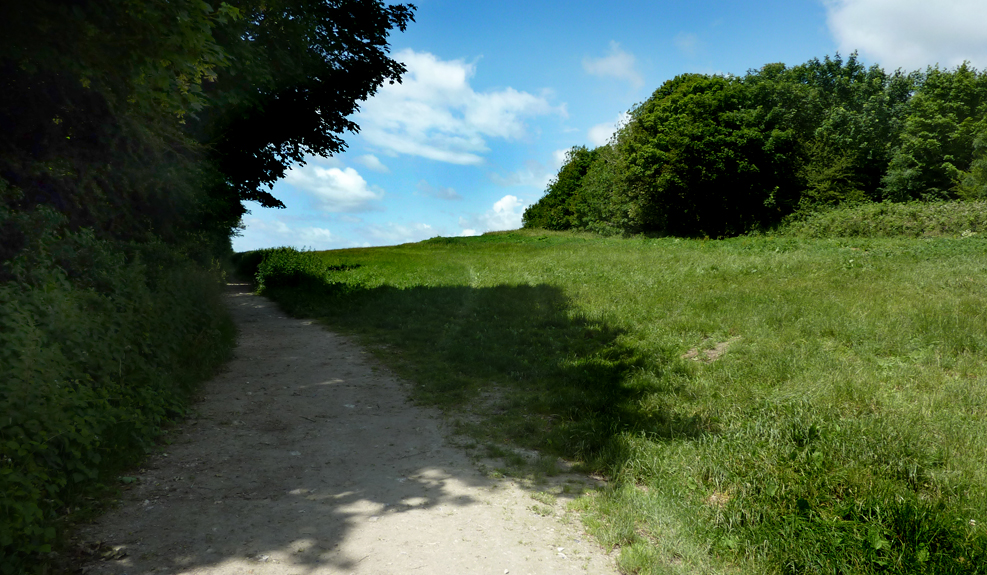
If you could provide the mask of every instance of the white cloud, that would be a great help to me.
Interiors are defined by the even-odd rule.
[[[428,224],[420,223],[415,223],[407,225],[392,223],[381,225],[369,225],[359,232],[370,239],[372,245],[391,245],[416,242],[438,236],[437,230]]]
[[[683,54],[689,57],[694,57],[697,55],[700,44],[699,38],[695,34],[689,33],[681,32],[674,38],[673,42],[678,50]]]
[[[617,42],[611,41],[608,55],[600,58],[584,58],[583,67],[586,72],[592,75],[617,78],[628,82],[636,88],[640,88],[644,82],[642,77],[635,69],[636,58],[631,54],[622,50]]]
[[[490,211],[486,212],[481,218],[487,225],[488,231],[495,231],[520,228],[522,224],[522,217],[524,210],[527,206],[518,198],[512,195],[506,195],[495,203]]]
[[[560,149],[552,152],[553,165],[553,169],[557,172],[564,164],[566,160],[569,149]]]
[[[471,237],[481,235],[480,233],[473,229],[463,229],[461,233],[460,234],[461,237]]]
[[[590,128],[588,132],[588,138],[591,144],[596,147],[601,146],[608,143],[616,131],[618,130],[629,121],[630,117],[625,111],[617,116],[615,121],[598,124]]]
[[[463,230],[461,235],[478,235],[484,232],[519,229],[522,225],[522,216],[527,205],[514,195],[506,195],[493,204],[492,208],[479,216],[460,217],[459,224]]]
[[[408,68],[401,84],[384,84],[376,95],[363,104],[357,122],[361,127],[361,134],[369,143],[393,154],[407,154],[455,164],[474,165],[482,163],[482,154],[488,151],[486,140],[490,138],[519,139],[526,135],[525,118],[552,113],[565,115],[565,107],[553,107],[542,97],[508,87],[502,90],[477,93],[470,85],[470,79],[475,73],[475,65],[458,60],[444,61],[431,54],[405,49],[393,56]]]
[[[540,190],[545,190],[551,180],[555,177],[565,161],[567,149],[553,151],[551,161],[547,165],[533,160],[526,161],[524,167],[505,176],[498,173],[492,173],[488,176],[495,184],[506,187],[520,186],[536,188]]]
[[[543,190],[556,172],[551,170],[551,168],[539,162],[532,160],[527,160],[523,168],[508,174],[504,176],[498,173],[492,173],[488,176],[495,184],[506,187],[522,186],[537,188]]]
[[[437,187],[433,186],[423,179],[417,184],[415,194],[427,197],[430,197],[447,200],[462,200],[462,196],[457,193],[453,188],[447,187]]]
[[[338,241],[336,237],[329,229],[311,226],[293,226],[280,219],[276,219],[272,221],[256,217],[245,217],[244,222],[249,240],[237,246],[237,250],[258,249],[267,247],[290,246],[298,248],[329,249],[337,247]]]
[[[340,169],[336,167],[326,168],[305,166],[292,168],[286,175],[285,181],[312,196],[321,210],[328,212],[359,212],[380,209],[376,202],[383,198],[383,191],[369,187],[366,181],[357,171],[351,168]]]
[[[987,66],[987,3],[983,0],[940,0],[933,2],[926,0],[822,0],[828,13],[828,26],[844,55],[857,49],[861,55],[889,70],[901,67],[907,70],[923,69],[929,65],[939,64],[949,68],[968,60],[979,69]]]
[[[374,155],[370,154],[366,154],[358,157],[356,161],[373,171],[384,173],[390,173],[390,169],[385,165]]]
[[[316,156],[307,156],[305,159],[307,165],[313,165],[328,167],[343,168],[344,166],[343,162],[339,159],[333,156],[326,157]]]

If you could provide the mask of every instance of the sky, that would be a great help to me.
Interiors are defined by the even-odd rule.
[[[865,64],[910,71],[937,64],[948,69],[966,61],[981,70],[987,66],[987,0],[771,0],[758,2],[727,0],[589,2],[581,0],[551,1],[416,0],[416,23],[390,37],[391,56],[408,68],[401,84],[385,85],[353,116],[361,131],[344,135],[347,151],[329,158],[313,157],[293,169],[271,190],[288,208],[270,209],[248,202],[242,233],[232,240],[236,252],[283,245],[316,250],[403,244],[439,236],[466,236],[520,227],[524,208],[539,200],[572,146],[595,147],[606,143],[629,109],[646,100],[662,83],[682,73],[741,74],[769,63],[799,64],[811,59],[856,52]]]

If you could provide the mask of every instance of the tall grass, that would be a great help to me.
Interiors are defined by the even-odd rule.
[[[305,258],[321,258],[325,280],[294,287],[265,285],[264,291],[294,314],[318,317],[335,329],[356,335],[416,385],[417,399],[443,407],[482,442],[526,447],[570,459],[611,479],[608,489],[579,501],[589,525],[606,545],[620,549],[620,564],[626,572],[859,573],[983,573],[987,560],[987,244],[981,237],[918,239],[802,239],[795,237],[748,237],[720,241],[600,238],[588,235],[520,231],[465,239],[436,239],[412,245],[303,254]]]
[[[961,237],[987,232],[987,202],[981,201],[928,203],[924,202],[902,203],[870,203],[818,212],[798,213],[777,231],[785,235],[816,238],[833,237],[935,237],[942,236]]]

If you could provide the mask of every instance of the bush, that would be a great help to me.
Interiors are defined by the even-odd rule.
[[[796,214],[776,231],[783,235],[812,238],[835,237],[908,237],[965,236],[987,232],[987,201],[971,202],[909,203],[869,203],[851,207],[845,207],[817,213]]]
[[[21,238],[23,249],[0,266],[0,328],[0,470],[0,573],[24,573],[40,566],[39,555],[50,551],[57,538],[65,508],[110,478],[113,471],[140,460],[165,422],[181,415],[190,391],[225,359],[234,342],[234,328],[220,300],[217,271],[201,268],[172,248],[160,243],[126,243],[97,239],[91,229],[65,230],[63,217],[41,207],[31,212],[0,212],[0,227]]]
[[[255,276],[259,291],[275,288],[298,288],[316,290],[324,290],[337,284],[331,277],[333,272],[344,271],[359,266],[347,265],[336,265],[328,263],[317,252],[302,252],[290,247],[261,250],[262,257]]]

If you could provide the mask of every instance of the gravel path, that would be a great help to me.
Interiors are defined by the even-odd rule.
[[[195,415],[170,433],[173,442],[166,451],[152,457],[114,509],[78,534],[92,558],[81,569],[90,574],[405,574],[616,574],[613,562],[584,532],[577,518],[566,512],[564,499],[554,502],[511,480],[493,479],[482,473],[462,449],[450,444],[438,412],[409,404],[406,386],[355,344],[308,321],[289,318],[268,300],[249,294],[247,285],[231,285],[228,300],[241,331],[235,358],[219,376],[206,384]],[[586,482],[585,478],[569,477],[557,481]]]

